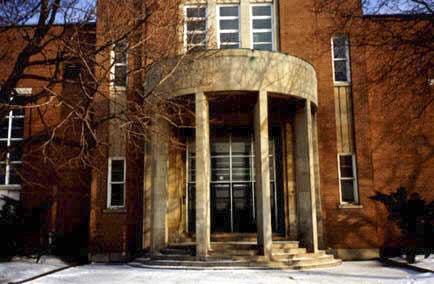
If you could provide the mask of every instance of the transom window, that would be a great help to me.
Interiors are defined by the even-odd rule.
[[[207,11],[205,6],[186,6],[185,9],[185,36],[184,40],[187,51],[196,50],[202,50],[206,48],[207,44]]]
[[[338,157],[339,175],[340,187],[341,203],[346,204],[357,204],[358,202],[357,182],[356,177],[356,171],[355,156],[352,154],[339,154]]]
[[[124,87],[124,89],[127,85],[127,76],[128,70],[127,57],[127,43],[123,41],[115,44],[113,51],[113,85],[116,87]]]
[[[239,5],[222,5],[218,7],[218,11],[217,15],[218,23],[218,46],[223,49],[230,48],[240,48],[240,32],[239,9]]]
[[[333,60],[334,82],[350,82],[350,69],[349,54],[348,39],[346,35],[342,35],[332,37],[332,54]]]
[[[22,153],[22,147],[24,124],[24,108],[13,109],[13,107],[5,116],[1,118],[0,125],[0,186],[19,186],[21,182],[20,171],[22,163],[21,159]],[[12,106],[22,106],[24,99],[23,95],[10,96],[9,103]]]
[[[273,20],[272,15],[272,5],[268,4],[262,4],[258,5],[251,5],[251,23],[252,45],[252,49],[263,50],[273,50],[274,48]]]
[[[125,158],[109,158],[109,166],[108,189],[108,208],[125,207],[125,181],[126,177],[125,164]]]

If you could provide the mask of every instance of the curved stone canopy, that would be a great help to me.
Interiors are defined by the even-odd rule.
[[[317,87],[316,74],[312,65],[299,58],[278,52],[262,51],[246,49],[228,49],[224,50],[210,50],[188,54],[156,64],[152,67],[145,80],[145,93],[154,91],[163,93],[173,96],[180,96],[200,92],[257,91],[263,91],[305,99],[317,104]]]

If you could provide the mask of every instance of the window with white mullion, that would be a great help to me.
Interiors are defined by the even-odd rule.
[[[351,81],[350,70],[350,59],[348,39],[346,35],[337,35],[332,37],[331,44],[332,48],[333,74],[334,82],[344,82],[348,83]]]
[[[252,48],[259,50],[274,50],[274,46],[273,15],[273,9],[271,4],[256,4],[251,6],[251,30]]]
[[[119,208],[125,206],[125,191],[126,171],[125,158],[110,158],[109,161],[108,186],[108,197],[107,204],[109,208]]]
[[[356,170],[356,165],[355,158],[354,154],[348,153],[339,153],[338,156],[338,166],[340,193],[341,204],[356,204],[359,202],[358,197],[357,181]]]
[[[217,10],[218,36],[218,44],[219,48],[225,49],[230,48],[240,48],[240,28],[239,9],[239,5],[220,5]]]
[[[207,44],[207,13],[206,6],[199,6],[185,6],[184,15],[185,22],[184,27],[184,39],[185,47],[187,51],[194,50],[202,50],[206,48]]]
[[[20,175],[21,163],[21,151],[23,138],[24,120],[24,110],[21,108],[13,108],[0,122],[0,155],[1,153],[0,162],[0,186],[19,186],[21,182]],[[23,96],[18,95],[10,98],[9,102],[11,106],[18,105],[22,105],[22,101]]]

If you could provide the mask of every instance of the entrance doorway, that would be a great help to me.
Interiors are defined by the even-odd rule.
[[[211,182],[210,186],[211,228],[211,232],[233,232],[239,233],[256,232],[255,199],[255,190],[254,148],[252,130],[247,128],[221,129],[211,129],[211,148]],[[272,222],[273,232],[280,232],[282,228],[283,215],[282,210],[282,194],[278,191],[279,171],[275,169],[281,168],[276,164],[279,160],[279,136],[270,134],[270,179]],[[191,233],[195,233],[195,156],[194,137],[188,141],[187,153],[188,191],[188,228]]]

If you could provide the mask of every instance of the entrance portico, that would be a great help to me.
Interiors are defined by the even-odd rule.
[[[194,60],[184,59],[164,85],[159,87],[159,91],[173,96],[194,95],[195,121],[195,205],[195,232],[196,256],[201,259],[206,258],[211,247],[211,174],[211,154],[209,97],[221,94],[228,97],[228,92],[233,92],[254,94],[256,100],[253,110],[253,137],[255,181],[254,192],[257,241],[258,253],[268,259],[272,259],[272,234],[270,172],[269,99],[276,97],[293,101],[295,106],[295,111],[289,109],[287,114],[293,117],[292,125],[296,200],[296,208],[291,208],[292,216],[296,214],[298,241],[311,252],[318,251],[317,204],[315,166],[317,152],[314,146],[316,101],[316,82],[315,73],[311,65],[297,58],[275,52],[240,50],[206,51],[201,56],[195,55]],[[154,216],[150,231],[152,240],[168,241],[153,235],[161,232],[161,224],[166,224],[166,216],[159,214],[160,222]],[[152,209],[168,201],[152,198]],[[151,191],[164,191],[168,189],[154,186]],[[153,78],[160,78],[160,68],[155,68],[156,72]],[[145,87],[152,89],[152,76]],[[151,247],[165,247],[165,243]],[[151,196],[166,196],[164,193]],[[289,215],[289,209],[283,213]],[[151,155],[159,155],[157,151]]]

